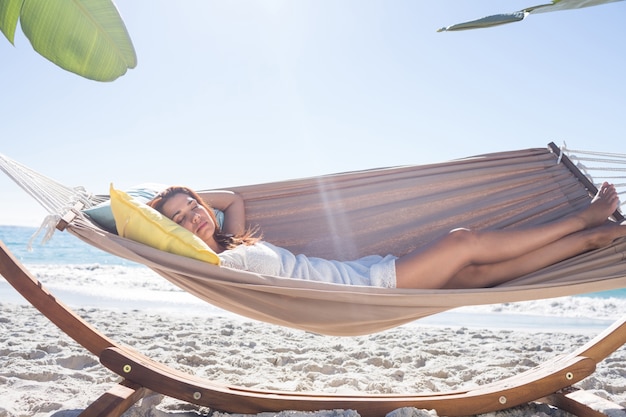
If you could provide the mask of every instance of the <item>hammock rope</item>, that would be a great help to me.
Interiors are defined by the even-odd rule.
[[[32,251],[32,243],[39,235],[43,233],[42,243],[46,243],[53,235],[60,220],[69,212],[79,215],[80,213],[77,207],[88,208],[98,203],[98,199],[88,192],[82,186],[70,187],[60,183],[18,162],[0,154],[0,169],[20,187],[32,197],[49,213],[43,220],[41,225],[30,239],[27,248]]]
[[[622,153],[604,152],[575,149],[569,149],[565,143],[560,148],[577,167],[582,172],[597,186],[606,181],[614,184],[620,196],[626,195],[626,179],[626,175],[618,175],[615,173],[626,173],[626,154]],[[626,202],[620,200],[620,207],[623,207]],[[598,165],[587,165],[593,163]]]

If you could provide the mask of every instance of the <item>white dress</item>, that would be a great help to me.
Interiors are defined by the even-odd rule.
[[[354,261],[336,261],[302,255],[295,255],[289,251],[266,242],[259,242],[253,245],[241,245],[234,249],[225,251],[219,254],[222,266],[266,275],[351,285],[371,286],[395,288],[396,284],[395,264],[396,256],[388,255],[384,257],[376,255],[367,256]]]

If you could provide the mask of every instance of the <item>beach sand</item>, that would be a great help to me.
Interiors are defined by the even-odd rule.
[[[394,393],[433,392],[480,385],[515,375],[585,343],[593,336],[589,331],[513,330],[455,326],[414,324],[367,336],[346,338],[322,336],[253,321],[233,316],[190,316],[186,313],[112,310],[90,308],[76,310],[83,318],[110,337],[172,367],[218,382],[253,388],[336,393]],[[75,416],[100,395],[121,379],[101,365],[96,358],[58,329],[32,307],[18,303],[1,303],[0,308],[0,417],[29,416],[40,417],[47,416],[64,417]],[[597,373],[575,385],[622,406],[626,406],[626,349],[623,347],[598,366]],[[224,416],[211,410],[155,395],[134,406],[125,414],[131,416],[190,416],[205,415]],[[495,416],[568,415],[545,405],[530,404],[515,409],[489,414]],[[334,410],[311,413],[293,413],[286,410],[279,416],[358,416],[353,410]],[[401,409],[393,412],[394,417],[404,417],[437,414],[410,409]]]

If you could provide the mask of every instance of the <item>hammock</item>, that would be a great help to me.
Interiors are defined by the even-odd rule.
[[[231,188],[244,196],[249,223],[260,226],[266,240],[298,253],[343,260],[376,253],[401,255],[457,227],[489,229],[538,224],[558,219],[587,205],[596,188],[555,145],[550,147],[489,154],[438,164],[377,169],[272,183]],[[360,335],[384,330],[430,315],[463,306],[520,301],[578,294],[626,287],[626,241],[621,240],[608,247],[581,255],[494,288],[447,290],[389,289],[340,285],[268,276],[221,267],[163,252],[108,232],[90,220],[78,207],[91,207],[103,198],[89,196],[84,190],[65,187],[0,155],[0,167],[50,211],[54,224],[64,216],[69,232],[90,244],[115,255],[144,264],[179,287],[216,306],[253,319],[327,335]]]

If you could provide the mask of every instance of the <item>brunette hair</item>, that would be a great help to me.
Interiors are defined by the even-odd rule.
[[[196,200],[198,204],[205,208],[216,226],[214,234],[214,238],[219,245],[225,249],[232,249],[241,245],[252,245],[261,239],[255,236],[258,231],[256,228],[252,229],[249,228],[243,233],[236,235],[224,233],[219,225],[213,208],[205,202],[203,198],[196,192],[188,187],[180,186],[170,186],[161,192],[146,204],[163,214],[163,206],[174,194],[185,194]]]

